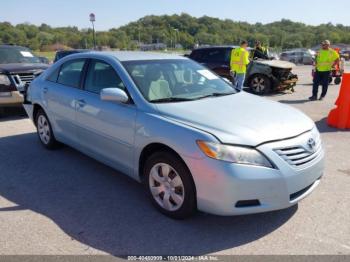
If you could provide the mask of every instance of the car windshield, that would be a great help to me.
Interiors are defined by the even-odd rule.
[[[184,59],[180,59],[176,60],[129,61],[122,63],[145,98],[150,102],[156,103],[167,102],[177,102],[188,101],[220,96],[231,95],[237,93],[237,92],[230,83],[225,81],[218,76],[202,66],[190,60]]]
[[[1,47],[0,50],[0,64],[19,63],[40,63],[40,59],[33,54],[29,49],[22,48],[6,47]]]

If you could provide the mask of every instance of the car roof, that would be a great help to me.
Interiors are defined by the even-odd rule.
[[[88,52],[92,50],[84,49],[73,49],[71,50],[60,50],[56,52],[59,53],[75,53]]]
[[[240,46],[230,45],[223,45],[221,46],[211,46],[199,47],[193,50],[194,51],[199,50],[214,49],[223,49],[232,48],[236,48]]]
[[[241,46],[231,45],[225,45],[221,46],[213,46],[199,47],[195,49],[192,50],[192,52],[197,51],[197,50],[202,51],[216,49],[235,49],[240,47]],[[254,50],[254,48],[248,47],[247,50],[250,51]]]
[[[106,51],[97,52],[99,51],[94,51],[89,53],[84,55],[92,56],[96,55],[98,56],[102,56],[113,57],[122,62],[131,61],[153,60],[158,60],[177,59],[182,59],[186,60],[187,58],[183,56],[181,56],[177,54],[169,54],[154,52],[132,51],[112,51],[114,52]],[[78,55],[73,55],[76,56]]]
[[[21,49],[28,49],[28,48],[21,46],[14,45],[2,44],[1,46],[0,44],[0,48],[6,48]]]

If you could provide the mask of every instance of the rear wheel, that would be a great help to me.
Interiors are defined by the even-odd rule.
[[[267,93],[271,90],[271,80],[267,77],[264,75],[259,74],[252,76],[249,81],[249,86],[252,93],[259,95],[263,95]]]
[[[172,218],[179,219],[183,219],[193,215],[196,209],[195,188],[191,175],[187,167],[179,157],[172,153],[168,152],[160,152],[152,155],[146,162],[144,171],[145,185],[152,202],[159,211]]]
[[[50,149],[55,149],[58,145],[59,144],[56,140],[53,133],[51,125],[47,116],[44,111],[40,109],[36,115],[36,121],[35,121],[39,138],[40,141],[45,148]]]

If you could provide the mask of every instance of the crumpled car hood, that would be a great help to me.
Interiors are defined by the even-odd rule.
[[[293,63],[285,61],[277,60],[257,60],[254,62],[270,66],[271,67],[279,68],[284,69],[291,69],[295,67],[296,65]]]

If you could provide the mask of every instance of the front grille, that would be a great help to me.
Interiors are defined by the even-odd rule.
[[[320,139],[319,137],[314,140],[315,144],[312,148],[308,145],[308,141],[307,141],[302,145],[296,145],[287,147],[279,148],[274,150],[277,154],[293,167],[299,168],[304,166],[316,159],[322,152],[322,144]]]
[[[31,83],[35,77],[36,76],[32,73],[21,73],[17,74],[22,82],[22,83],[26,84],[26,85]]]

